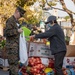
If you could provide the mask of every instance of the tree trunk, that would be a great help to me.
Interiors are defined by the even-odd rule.
[[[75,45],[75,31],[74,33],[74,38],[72,44],[73,45]]]
[[[75,14],[75,13],[74,13],[68,9],[67,8],[64,2],[64,0],[60,0],[60,1],[62,5],[62,9],[63,7],[64,11],[66,11],[70,17],[72,26],[72,29],[75,30],[75,23],[73,18],[73,14]]]
[[[3,27],[0,23],[0,35],[4,36],[3,35]]]

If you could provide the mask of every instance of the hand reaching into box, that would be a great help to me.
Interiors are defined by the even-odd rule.
[[[33,36],[30,36],[30,41],[34,41],[35,35],[31,35]]]

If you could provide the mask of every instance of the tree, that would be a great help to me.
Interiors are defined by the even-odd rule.
[[[75,14],[75,12],[70,11],[72,10],[67,9],[66,4],[65,6],[64,0],[60,0],[61,3],[64,10],[65,11],[67,12],[70,17],[72,26],[72,30],[73,28],[75,31],[75,23],[73,18],[73,14]]]
[[[5,25],[7,18],[8,18],[14,13],[16,6],[21,6],[22,7],[27,11],[24,18],[20,20],[23,20],[30,24],[34,24],[35,22],[35,24],[39,22],[40,19],[37,18],[42,17],[40,16],[41,12],[37,12],[34,10],[35,11],[30,10],[31,5],[33,5],[36,0],[0,0],[0,31],[1,33],[0,34],[3,35],[3,27],[5,27]],[[40,15],[34,15],[34,13],[38,14]]]
[[[32,6],[24,6],[24,7],[26,10],[27,11],[25,15],[24,21],[25,21],[29,24],[35,24],[39,23],[42,12],[41,10],[39,11],[35,9],[31,10],[30,7]]]
[[[74,31],[74,38],[72,44],[75,44],[75,23],[73,18],[73,14],[75,14],[75,12],[73,12],[68,9],[67,8],[64,2],[64,0],[60,0],[61,3],[64,10],[65,11],[67,12],[70,17],[72,26],[72,30]],[[72,1],[75,3],[75,0]]]
[[[0,34],[3,35],[3,28],[5,25],[6,20],[14,11],[16,2],[18,1],[14,0],[0,0],[0,26],[1,30],[0,28],[1,32],[0,30],[1,33]]]
[[[75,0],[72,0],[74,3],[75,5]]]
[[[62,11],[67,12],[70,17],[72,26],[72,29],[75,29],[74,25],[75,26],[74,18],[73,20],[73,14],[75,14],[75,12],[73,12],[67,8],[65,3],[64,0],[50,0],[49,4],[47,0],[46,1],[46,3],[51,7],[49,8],[57,9]],[[59,1],[61,4],[63,9],[53,7],[53,5],[51,5],[51,2],[55,1],[53,2]],[[75,0],[72,1],[75,2]]]
[[[66,21],[71,18],[69,17],[71,16],[66,16],[64,17]]]
[[[40,17],[41,11],[40,12],[36,12],[36,10],[34,10],[34,11],[29,8],[37,1],[35,0],[18,0],[17,2],[17,6],[18,5],[22,7],[27,11],[25,15],[25,18],[23,18],[24,20],[25,21],[29,24],[34,24],[38,23],[40,19],[37,19]],[[37,16],[37,14],[38,14],[38,15]]]

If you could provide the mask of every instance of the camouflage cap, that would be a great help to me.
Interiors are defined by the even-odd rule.
[[[20,13],[20,15],[22,18],[25,12],[26,12],[22,7],[18,6],[17,9]]]

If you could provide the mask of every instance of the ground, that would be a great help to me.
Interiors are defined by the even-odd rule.
[[[0,71],[0,75],[9,75],[9,72],[7,71],[3,71],[1,68]]]

